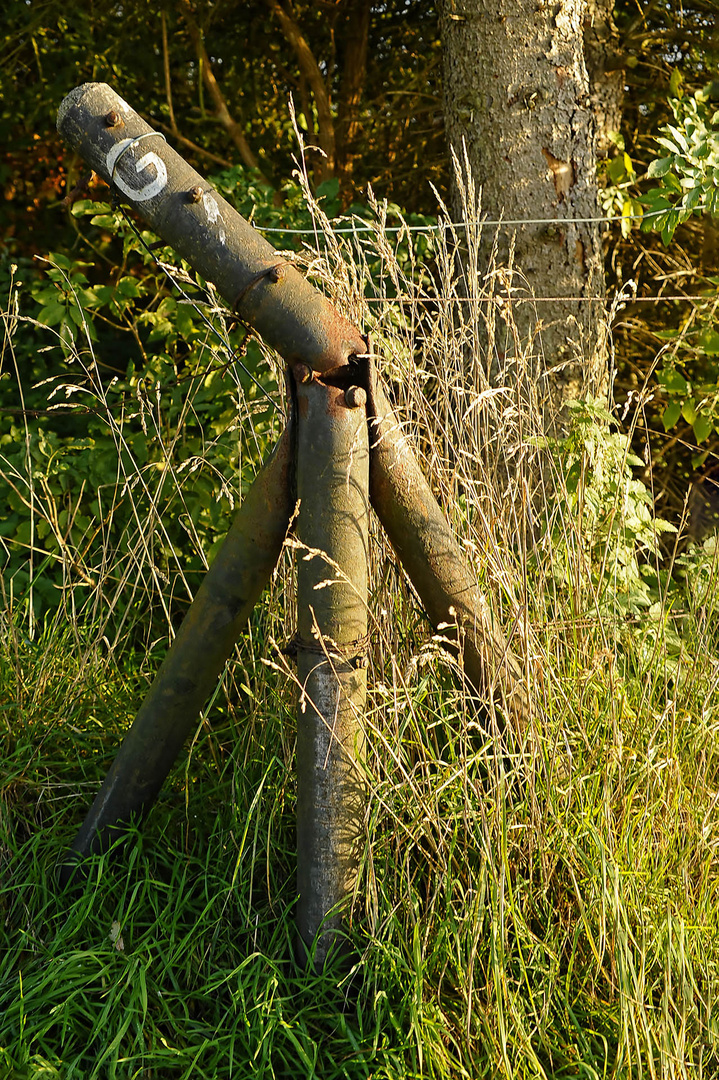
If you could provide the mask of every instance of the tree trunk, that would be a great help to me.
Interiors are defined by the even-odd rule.
[[[584,42],[585,60],[589,81],[590,100],[596,123],[597,153],[602,157],[608,156],[614,144],[611,137],[620,131],[623,106],[625,78],[624,66],[626,58],[621,52],[618,31],[612,15],[616,0],[587,0],[584,21]]]
[[[530,362],[543,399],[556,410],[568,399],[604,394],[607,383],[605,296],[600,224],[589,220],[599,217],[596,177],[597,123],[592,104],[583,40],[588,0],[444,0],[441,11],[444,64],[445,118],[449,144],[461,162],[465,150],[475,184],[481,189],[481,213],[489,220],[506,219],[498,234],[498,264],[513,262],[512,293],[507,290],[507,276],[494,276],[492,290],[512,298],[512,310],[524,348],[531,342]],[[486,269],[496,230],[488,226],[482,235]],[[462,214],[456,183],[452,211]],[[508,333],[507,356],[517,350]],[[538,301],[521,303],[522,298],[534,295]]]

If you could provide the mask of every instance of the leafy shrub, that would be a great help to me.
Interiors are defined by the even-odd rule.
[[[632,472],[645,464],[630,450],[630,437],[615,429],[616,422],[604,405],[596,401],[571,401],[566,403],[570,414],[570,425],[567,436],[551,444],[562,477],[559,497],[550,510],[552,525],[551,533],[555,557],[551,563],[555,581],[573,591],[577,589],[576,565],[584,567],[581,585],[587,610],[598,610],[609,622],[645,611],[659,599],[657,567],[662,555],[657,541],[660,534],[677,531],[671,524],[654,516],[652,496],[644,483]]]
[[[645,210],[640,229],[659,231],[664,245],[669,245],[679,225],[703,214],[719,217],[719,111],[716,100],[718,87],[715,82],[692,94],[683,94],[681,73],[677,70],[673,73],[669,103],[675,123],[665,125],[656,139],[664,154],[649,163],[646,176],[656,184],[640,196],[639,202]],[[719,328],[714,301],[719,278],[696,271],[700,292],[707,300],[695,300],[681,326],[659,331],[657,337],[667,342],[657,374],[657,381],[664,405],[661,418],[665,431],[672,431],[683,421],[689,426],[698,451],[692,458],[692,468],[697,469],[706,462],[712,436],[719,431],[719,367]]]
[[[665,245],[670,242],[678,225],[694,214],[705,212],[713,216],[719,215],[719,110],[712,101],[714,84],[691,95],[682,95],[679,80],[675,80],[677,96],[669,99],[669,105],[674,115],[675,123],[664,126],[656,140],[667,153],[662,157],[651,162],[647,171],[647,178],[658,180],[657,186],[649,190],[641,199],[648,213],[642,228],[660,230]]]
[[[619,152],[616,156],[600,161],[598,170],[599,188],[599,200],[604,214],[608,217],[618,217],[623,238],[628,237],[636,221],[642,218],[643,208],[634,191],[637,179],[633,161],[627,152],[624,138],[621,133],[613,133],[612,139]]]
[[[124,237],[126,264],[113,281],[92,284],[81,267],[55,255],[42,279],[32,284],[30,296],[13,285],[10,303],[17,311],[5,334],[16,372],[6,371],[0,390],[5,405],[0,426],[0,534],[4,541],[6,589],[12,602],[32,601],[34,617],[59,604],[68,589],[77,604],[97,590],[119,587],[118,612],[121,616],[138,578],[155,583],[155,592],[175,593],[181,581],[190,593],[209,553],[227,530],[232,510],[273,440],[277,384],[273,365],[243,328],[229,328],[209,289],[195,305],[179,302],[133,252],[134,237]],[[40,563],[56,567],[56,573],[42,575],[43,589],[31,588]]]

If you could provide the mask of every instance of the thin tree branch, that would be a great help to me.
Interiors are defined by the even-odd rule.
[[[169,52],[166,19],[166,14],[162,10],[161,17],[163,56],[163,65],[166,96],[170,121],[169,125],[159,123],[161,127],[170,132],[177,141],[197,153],[204,156],[226,168],[230,168],[232,164],[229,160],[221,157],[205,149],[181,134],[177,125],[173,107],[169,58]]]
[[[183,11],[184,17],[201,63],[203,79],[213,101],[218,118],[237,148],[243,164],[247,167],[261,172],[260,166],[241,129],[230,113],[223,95],[212,69],[212,65],[204,44],[201,31],[195,19],[189,0],[179,0]]]
[[[657,5],[657,0],[650,0],[627,25],[623,28],[622,35],[623,41],[626,41],[633,33],[639,29],[642,33],[646,33],[646,29],[647,25],[646,21],[647,17]]]
[[[324,176],[334,175],[336,159],[336,145],[334,121],[332,116],[330,97],[324,77],[305,37],[296,19],[279,0],[266,0],[271,12],[277,17],[284,35],[296,55],[300,70],[311,89],[316,104],[318,123],[318,143],[326,158],[319,172]]]
[[[166,97],[168,106],[170,123],[170,129],[173,135],[178,135],[173,106],[171,84],[168,41],[167,34],[166,15],[163,9],[161,13],[162,45],[163,47],[163,65],[165,84]]]

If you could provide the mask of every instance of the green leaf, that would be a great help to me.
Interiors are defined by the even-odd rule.
[[[673,97],[682,97],[682,92],[683,76],[679,68],[674,68],[671,75],[669,84],[670,92]]]
[[[689,148],[686,136],[683,131],[671,125],[667,125],[665,129],[669,132],[684,152],[687,152]]]
[[[40,304],[44,306],[56,303],[59,294],[57,288],[53,285],[40,289],[37,291],[32,291],[33,298]]]
[[[607,172],[612,182],[616,185],[627,179],[627,173],[624,162],[622,157],[616,157],[610,161],[607,167]]]
[[[665,246],[668,246],[672,239],[675,231],[680,220],[679,215],[676,210],[671,210],[667,216],[666,221],[661,230],[661,237]]]
[[[104,285],[93,286],[93,291],[95,295],[96,299],[95,303],[100,306],[104,306],[112,301],[114,290],[111,286]]]
[[[650,230],[661,231],[664,227],[669,218],[670,210],[656,215],[649,216],[646,220],[642,222],[642,227],[646,231]]]
[[[646,175],[648,178],[661,177],[667,174],[672,165],[674,158],[671,156],[654,160],[649,164]]]
[[[50,252],[46,260],[43,260],[55,265],[59,269],[67,271],[71,271],[75,266],[85,266],[89,264],[82,262],[74,263],[69,257],[63,254],[55,252]]]
[[[55,326],[61,322],[65,315],[65,305],[60,303],[54,302],[41,309],[37,316],[37,321],[49,327]]]
[[[67,312],[69,318],[78,328],[82,329],[84,326],[84,317],[81,309],[74,305],[69,305]]]
[[[656,141],[673,155],[680,155],[682,151],[680,147],[670,140],[661,136],[657,136]]]
[[[665,368],[657,372],[657,380],[662,387],[668,392],[684,395],[688,394],[689,385],[686,379],[678,372],[673,368]]]
[[[678,194],[683,194],[683,188],[681,182],[675,173],[670,171],[666,175],[664,178],[664,182],[667,189],[671,192]]]
[[[60,328],[60,338],[63,350],[67,355],[71,351],[75,340],[75,331],[69,319],[63,319]]]
[[[98,214],[91,218],[90,224],[101,228],[114,229],[118,227],[120,220],[120,214]]]
[[[633,200],[627,198],[622,205],[621,232],[624,239],[628,238],[631,233],[633,221],[632,217],[634,210]]]
[[[88,213],[97,213],[97,205],[92,199],[79,199],[73,203],[70,209],[71,215],[77,217],[82,216]]]
[[[700,333],[699,342],[700,346],[705,354],[709,356],[719,355],[719,334],[715,329],[707,328]]]
[[[662,209],[671,207],[671,201],[668,199],[666,189],[659,187],[651,189],[645,194],[640,197],[643,204],[650,205],[654,208]]]
[[[681,403],[677,401],[673,401],[667,405],[662,416],[662,420],[665,432],[671,430],[676,424],[681,414]]]
[[[688,398],[684,403],[681,410],[681,414],[685,421],[691,425],[693,425],[697,417],[696,406],[693,398]]]
[[[196,328],[193,319],[193,310],[189,305],[183,304],[179,304],[174,317],[175,328],[182,338],[189,341],[196,332]]]
[[[712,432],[714,427],[712,419],[705,414],[698,413],[692,425],[694,435],[698,444],[700,444],[706,440]]]
[[[135,298],[140,296],[144,290],[141,285],[134,277],[123,277],[117,282],[116,289],[119,294],[126,298]]]
[[[565,480],[567,492],[572,494],[576,491],[581,478],[582,468],[580,462],[576,462],[570,467]]]

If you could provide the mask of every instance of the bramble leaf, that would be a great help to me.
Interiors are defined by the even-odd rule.
[[[677,401],[671,401],[666,407],[662,416],[662,421],[665,431],[671,430],[678,421],[681,414],[681,403]]]
[[[670,156],[655,160],[650,163],[646,174],[648,178],[662,177],[667,174],[671,167],[674,160],[674,156]]]

